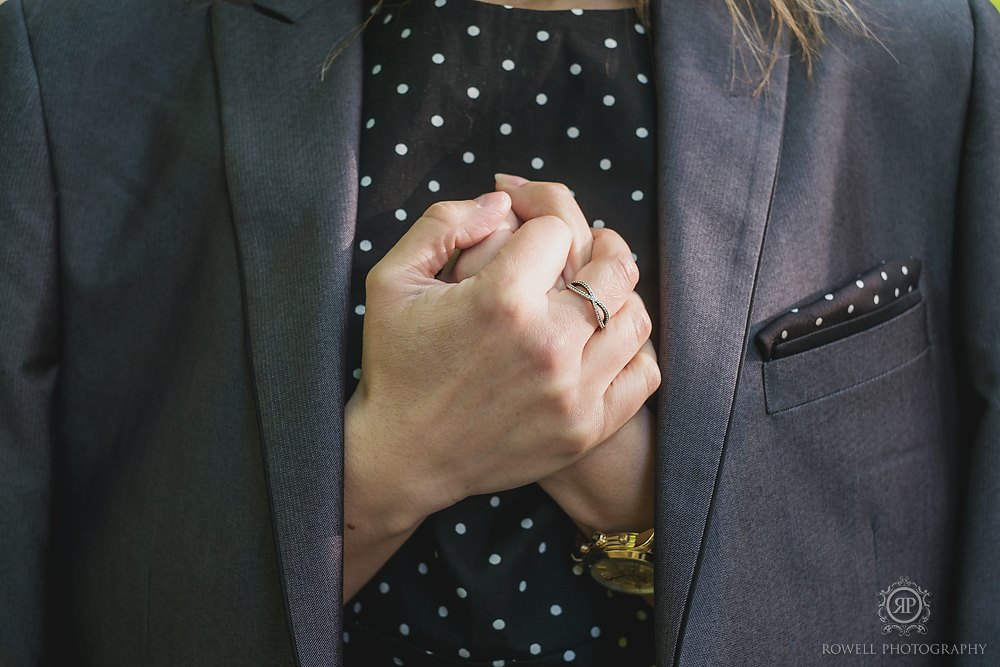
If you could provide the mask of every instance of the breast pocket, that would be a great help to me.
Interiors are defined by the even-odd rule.
[[[766,410],[769,415],[799,407],[873,381],[906,366],[928,352],[930,346],[926,323],[926,307],[918,289],[908,294],[902,310],[872,326],[852,332],[843,337],[763,362],[763,380]]]

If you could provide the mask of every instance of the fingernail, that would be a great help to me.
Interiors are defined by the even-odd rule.
[[[495,181],[498,187],[518,187],[529,182],[528,179],[514,175],[502,173],[495,173]]]
[[[495,192],[486,193],[478,197],[474,200],[478,208],[486,209],[501,213],[506,212],[510,205],[510,197],[504,192]]]

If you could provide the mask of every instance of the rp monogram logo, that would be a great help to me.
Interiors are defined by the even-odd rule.
[[[882,633],[886,635],[896,631],[901,636],[909,636],[911,632],[926,634],[927,630],[924,624],[930,619],[930,606],[928,598],[931,594],[904,576],[879,593],[878,615],[883,624]]]

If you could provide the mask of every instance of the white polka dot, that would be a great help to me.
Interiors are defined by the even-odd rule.
[[[549,33],[544,30],[540,30],[536,32],[536,37],[538,41],[543,42],[548,41],[550,37]]]
[[[406,623],[402,623],[399,627],[399,632],[404,636],[408,636],[410,632],[410,628],[409,627]]]
[[[592,638],[596,638],[600,637],[601,633],[601,630],[599,626],[593,626],[590,630],[590,634]]]
[[[425,563],[421,562],[419,563],[418,564],[417,569],[418,573],[422,575],[426,575],[428,572],[428,567]]]
[[[390,12],[383,19],[383,24],[387,24],[392,20],[393,16]]]
[[[405,221],[407,217],[407,212],[403,209],[396,209],[394,213],[395,218],[399,221]]]
[[[497,660],[492,661],[492,667],[505,667],[505,661],[501,659]]]
[[[344,631],[342,636],[343,638],[343,642],[345,643],[349,643],[350,641],[350,636],[348,632]]]
[[[458,521],[454,527],[455,532],[460,535],[464,535],[466,532],[466,527],[464,523]]]
[[[883,271],[879,273],[883,281],[886,281],[888,278],[887,272]]]
[[[512,131],[512,126],[508,123],[502,123],[499,127],[499,132],[503,135],[510,135]]]
[[[470,25],[467,29],[467,35],[474,37],[480,35],[480,30],[478,26],[474,25]]]
[[[429,191],[436,192],[440,190],[440,185],[438,181],[434,180],[430,180],[427,185]]]
[[[908,275],[908,267],[905,265],[904,264],[901,268],[901,272],[904,276]]]
[[[462,156],[463,161],[467,164],[472,164],[475,160],[475,154],[470,151],[465,151]]]
[[[604,44],[607,48],[611,49],[612,48],[616,48],[618,44],[614,38],[608,38],[604,39]]]
[[[646,612],[645,611],[640,609],[636,612],[636,616],[637,620],[642,621],[643,621],[647,620],[648,616]]]
[[[850,304],[847,309],[848,314],[849,314],[853,313],[854,309],[854,305],[852,304]]]
[[[357,368],[353,370],[352,375],[354,379],[358,380],[361,378],[362,372],[360,368]]]
[[[401,156],[406,155],[408,151],[408,147],[403,143],[396,144],[394,149],[397,154]]]
[[[505,620],[497,618],[492,623],[492,627],[496,630],[503,630],[506,626]]]
[[[435,0],[434,5],[439,8],[445,6],[447,1],[448,0]]]
[[[640,190],[636,190],[631,193],[631,199],[637,202],[642,200],[645,194]]]
[[[617,643],[619,647],[625,648],[628,644],[628,640],[624,637],[620,637]]]
[[[786,330],[782,330],[781,334],[781,338],[784,339],[786,339],[788,335],[788,331]]]
[[[538,549],[538,554],[542,554],[546,552],[547,548],[546,541],[545,543],[544,541],[539,544]]]
[[[557,604],[550,605],[550,614],[553,616],[559,616],[562,614],[562,610],[561,606]]]
[[[499,554],[494,553],[489,556],[488,561],[492,565],[498,565],[502,560]]]
[[[907,289],[908,292],[912,292],[913,288],[913,285],[909,285]]]
[[[615,97],[609,94],[602,97],[602,101],[605,106],[613,106],[615,103]]]
[[[567,136],[574,139],[580,137],[580,130],[574,126],[570,126],[566,131]]]
[[[639,138],[646,138],[650,135],[646,127],[640,127],[635,130],[635,135]]]
[[[536,157],[531,160],[531,164],[532,168],[537,169],[541,169],[544,165],[544,161],[538,157]]]
[[[575,660],[576,655],[573,650],[566,650],[563,655],[564,662],[571,662]]]
[[[404,94],[408,92],[408,85],[405,83],[400,83],[396,88],[396,92],[399,94]]]
[[[458,651],[458,655],[463,658],[469,658],[471,654],[468,650],[464,648],[460,648]]]
[[[864,288],[864,286],[865,286],[863,281],[859,279],[855,283],[858,288]]]
[[[535,101],[539,105],[545,105],[548,100],[546,93],[540,93],[536,95]]]
[[[408,28],[406,28],[401,31],[400,36],[402,39],[406,39],[410,36],[412,31]]]
[[[639,23],[635,23],[634,26],[635,31],[639,34],[645,34],[646,30],[644,26]]]
[[[404,663],[401,659],[397,657],[393,657],[393,664],[399,667],[404,665]]]
[[[900,293],[900,289],[898,287],[894,289],[894,297],[898,297]]]
[[[634,261],[638,261],[638,256],[635,252],[631,253],[632,258]]]
[[[363,187],[367,187],[372,184],[372,179],[371,177],[366,175],[367,176],[363,176],[360,180],[360,185]]]
[[[467,591],[463,587],[459,587],[457,588],[456,589],[456,594],[458,597],[463,599],[467,597],[468,595]]]
[[[537,655],[541,653],[541,648],[540,644],[536,643],[532,643],[529,647],[529,652],[533,655]]]
[[[518,585],[518,588],[519,592],[525,592],[527,587],[527,584],[525,580],[521,580]]]
[[[506,71],[513,71],[515,68],[515,64],[513,60],[509,59],[504,59],[501,63],[501,67]]]
[[[528,517],[521,520],[520,525],[523,529],[531,529],[533,525],[533,520]]]
[[[435,114],[430,117],[430,122],[433,126],[437,127],[441,127],[444,123],[444,119],[441,115]]]
[[[600,219],[596,219],[592,222],[592,226],[595,228],[604,228],[606,224],[604,220]]]
[[[375,119],[373,118],[369,118],[366,122],[366,126],[365,124],[366,129],[370,129],[374,127],[375,123]]]
[[[472,99],[476,99],[480,96],[480,92],[478,88],[474,86],[470,86],[467,90],[468,97]]]
[[[362,606],[361,602],[360,602],[355,601],[353,605],[352,609],[355,614],[359,613],[361,611],[362,607]]]
[[[816,319],[815,324],[817,326],[821,326],[823,322],[823,318],[821,317],[820,317]]]
[[[371,72],[372,75],[376,75],[380,73],[382,69],[382,65],[381,64],[377,64],[372,67]]]
[[[499,497],[495,495],[490,498],[489,503],[491,507],[495,508],[499,506],[501,501]]]
[[[582,16],[584,12],[583,11],[583,10],[578,8],[574,8],[570,10],[572,14],[576,15],[577,16]]]
[[[389,592],[390,588],[389,584],[386,582],[381,582],[379,585],[378,589],[380,593],[384,594]]]
[[[445,56],[438,52],[439,53],[434,53],[431,57],[432,62],[435,64],[441,64],[445,62]]]
[[[873,298],[873,303],[877,305],[878,303],[879,305],[879,297],[876,293]]]
[[[799,309],[797,308],[793,308],[789,311],[792,313],[798,313],[799,311]]]
[[[647,76],[646,75],[642,73],[638,73],[636,76],[637,80],[642,84],[647,84],[649,80]]]
[[[578,564],[574,564],[571,570],[575,576],[580,576],[584,573],[584,569],[582,565]]]
[[[834,299],[834,295],[830,293],[826,293],[824,297],[826,300],[831,301]]]
[[[600,169],[606,171],[611,168],[611,163],[610,159],[604,158],[600,160],[599,165]]]
[[[572,63],[569,68],[570,73],[575,76],[580,74],[582,71],[582,66],[576,63]]]
[[[360,304],[356,306],[355,306],[354,310],[355,314],[360,315],[364,315],[366,310],[364,304]]]
[[[437,610],[438,616],[442,618],[446,618],[448,615],[448,610],[445,606],[441,605],[442,606],[439,606]]]

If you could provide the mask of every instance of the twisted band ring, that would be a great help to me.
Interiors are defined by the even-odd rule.
[[[593,308],[599,329],[604,329],[610,319],[610,313],[606,306],[598,299],[592,289],[587,282],[580,280],[569,282],[567,288],[590,302]]]

